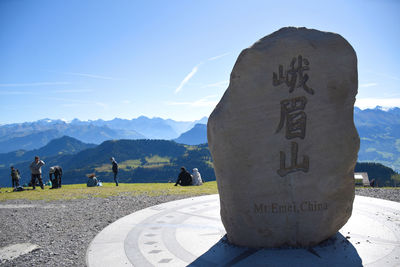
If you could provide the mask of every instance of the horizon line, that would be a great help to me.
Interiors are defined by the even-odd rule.
[[[101,118],[93,119],[84,119],[74,118],[70,120],[69,120],[62,118],[55,119],[45,118],[30,121],[14,122],[6,123],[0,122],[0,126],[3,126],[13,124],[19,124],[30,123],[47,120],[52,121],[62,121],[66,123],[70,123],[75,120],[77,120],[81,122],[94,122],[100,120],[102,120],[106,122],[111,121],[115,119],[128,120],[133,120],[137,119],[141,117],[144,117],[148,119],[155,119],[172,120],[178,122],[193,122],[201,120],[205,118],[206,116],[207,120],[210,117],[205,115],[199,119],[189,120],[179,120],[171,118],[165,118],[157,116],[152,116],[152,117],[144,115],[140,115],[137,117],[129,118],[115,117],[112,119],[106,120]],[[395,106],[393,107],[388,107],[377,105],[373,108],[369,107],[365,107],[363,108],[355,105],[354,108],[355,109],[357,108],[364,111],[365,110],[381,110],[385,112],[388,112],[395,109],[400,109],[400,107]]]

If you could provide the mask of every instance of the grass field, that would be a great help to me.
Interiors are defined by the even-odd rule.
[[[199,195],[218,194],[216,181],[204,183],[202,186],[193,186],[185,187],[177,186],[175,187],[173,183],[130,183],[128,184],[120,183],[117,188],[114,183],[103,183],[103,187],[87,187],[86,184],[63,185],[61,189],[50,189],[46,186],[44,190],[40,189],[40,187],[36,187],[36,190],[27,190],[19,192],[12,192],[12,188],[0,188],[0,201],[12,199],[45,200],[50,201],[93,197],[126,196],[131,196],[144,194],[152,196],[163,195],[187,195],[194,196]]]
[[[103,183],[103,187],[88,187],[84,184],[63,185],[61,189],[50,189],[47,185],[44,190],[37,186],[35,191],[30,189],[20,192],[12,192],[12,188],[0,188],[0,201],[15,199],[42,200],[50,201],[83,198],[98,197],[121,196],[131,196],[144,194],[152,196],[165,195],[185,195],[192,196],[212,194],[216,194],[218,193],[216,181],[204,183],[202,186],[190,186],[188,187],[174,186],[174,183],[120,183],[117,188],[114,183]],[[400,192],[400,187],[384,187],[381,189],[398,189]],[[360,186],[356,186],[356,188],[372,189]]]

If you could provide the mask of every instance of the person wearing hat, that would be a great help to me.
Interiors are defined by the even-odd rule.
[[[51,166],[49,170],[49,177],[52,183],[52,187],[50,188],[61,188],[62,169],[60,166],[59,166]],[[54,175],[54,179],[52,179],[52,175]]]
[[[35,160],[30,164],[31,176],[31,183],[34,190],[36,186],[36,180],[38,180],[41,188],[44,189],[44,187],[42,179],[42,172],[41,168],[44,164],[45,165],[44,161],[40,160],[39,156],[35,156]]]

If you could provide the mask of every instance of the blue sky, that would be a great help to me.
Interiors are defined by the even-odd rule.
[[[76,118],[83,120],[93,119],[134,118],[140,116],[171,118],[177,120],[195,120],[209,115],[227,87],[230,73],[240,51],[267,35],[285,26],[300,26],[339,33],[351,43],[358,55],[359,89],[356,105],[363,108],[379,105],[386,107],[400,106],[400,75],[398,66],[400,62],[400,1],[393,0],[333,1],[175,1],[139,1],[117,0],[109,1],[47,0],[0,0],[0,124],[29,121],[45,118],[70,120]]]

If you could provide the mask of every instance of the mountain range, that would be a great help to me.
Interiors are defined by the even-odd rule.
[[[19,150],[11,152],[5,153],[0,153],[0,167],[7,167],[21,162],[28,161],[32,161],[35,156],[38,155],[45,158],[52,156],[74,154],[86,149],[95,147],[95,144],[87,144],[80,141],[74,138],[67,136],[63,136],[63,137],[56,139],[51,140],[48,144],[38,149],[28,151],[24,150]]]
[[[178,138],[174,139],[175,142],[183,144],[191,145],[195,145],[207,143],[207,125],[198,123],[198,124],[194,125],[194,127],[188,131],[181,134]]]
[[[86,143],[90,143],[99,144],[107,140],[120,139],[163,139],[168,140],[178,138],[184,132],[190,130],[196,123],[207,123],[207,118],[205,117],[197,121],[190,121],[186,122],[180,121],[175,121],[170,119],[150,118],[142,116],[135,119],[129,120],[116,118],[109,121],[100,120],[88,121],[82,121],[75,119],[70,122],[66,122],[62,120],[57,120],[43,119],[38,121],[12,124],[0,125],[0,153],[5,153],[22,149],[27,150],[37,149],[45,145],[53,139],[61,137],[65,135],[75,138]]]
[[[360,137],[360,149],[358,155],[358,160],[362,162],[378,162],[390,167],[400,172],[400,108],[390,109],[386,111],[379,107],[373,109],[368,109],[362,110],[355,107],[354,114],[354,121]]]
[[[38,150],[27,151],[21,155],[10,153],[0,155],[1,160],[10,159],[14,156],[16,161],[22,161],[13,165],[21,172],[21,184],[27,184],[30,179],[29,165],[33,160],[33,156],[40,153],[41,159],[45,161],[46,165],[42,167],[44,181],[48,180],[49,167],[58,165],[63,167],[63,184],[83,183],[87,182],[87,175],[94,172],[100,180],[107,182],[113,182],[113,176],[111,168],[110,157],[115,157],[119,164],[119,181],[124,183],[131,182],[175,182],[181,166],[185,166],[189,172],[194,168],[198,168],[204,181],[216,180],[211,157],[207,144],[193,146],[178,144],[174,141],[160,140],[116,140],[106,141],[97,146],[85,144],[71,137],[63,137],[52,141],[46,146]],[[393,186],[393,175],[397,174],[390,168],[378,163],[356,163],[355,172],[368,172],[370,179],[375,179],[379,186]],[[11,186],[10,171],[9,167],[2,165],[0,169],[0,186]]]
[[[118,155],[123,167],[121,176],[128,181],[145,181],[157,179],[164,181],[175,176],[176,169],[181,165],[192,166],[193,160],[206,171],[209,177],[213,177],[212,165],[207,146],[207,118],[191,122],[180,122],[156,118],[147,118],[142,116],[136,119],[128,120],[123,119],[87,121],[74,120],[70,122],[45,119],[34,122],[0,125],[0,179],[5,178],[8,182],[9,166],[13,164],[29,173],[26,167],[36,154],[47,160],[47,166],[61,164],[69,170],[65,173],[72,180],[85,177],[85,173],[95,171],[100,173],[106,180],[112,176],[108,169],[110,155]],[[359,162],[373,162],[383,164],[395,170],[400,172],[400,108],[386,110],[378,108],[362,110],[355,107],[354,114],[354,121],[360,137],[361,143],[358,159]],[[137,146],[141,147],[142,151],[136,155]],[[145,139],[162,139],[168,138],[173,141]],[[201,151],[199,160],[196,151]]]

